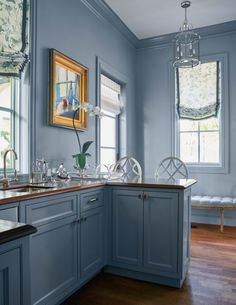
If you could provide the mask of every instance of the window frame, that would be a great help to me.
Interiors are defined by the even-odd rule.
[[[118,149],[117,154],[117,161],[122,156],[126,156],[127,152],[127,116],[126,103],[128,82],[128,78],[112,66],[99,57],[97,55],[96,60],[96,100],[99,107],[101,106],[101,74],[102,74],[108,77],[119,84],[121,87],[121,95],[120,100],[123,108],[121,113],[117,117],[117,133],[118,131],[117,140]],[[95,159],[96,165],[100,165],[100,146],[101,148],[100,141],[100,119],[96,117],[96,157]]]
[[[221,90],[220,113],[220,117],[219,124],[220,122],[219,147],[219,153],[220,163],[188,163],[186,164],[190,173],[229,173],[229,107],[228,84],[228,53],[219,53],[221,54],[216,54],[201,56],[201,62],[204,63],[215,61],[219,61],[221,66]],[[176,109],[176,86],[175,75],[176,71],[172,69],[172,80],[171,82],[173,90],[171,92],[171,100],[173,101],[172,118],[172,155],[179,157],[180,155],[180,139],[179,120],[178,115]]]
[[[5,77],[10,79],[11,89],[11,100],[10,107],[6,107],[0,106],[0,111],[3,112],[8,113],[10,114],[11,126],[11,140],[10,147],[8,148],[12,148],[19,153],[19,146],[18,144],[20,135],[20,131],[18,127],[19,125],[19,115],[17,116],[18,109],[20,109],[20,93],[19,89],[20,83],[20,79],[15,79],[15,77],[7,76]],[[12,159],[12,156],[10,156],[13,167],[7,168],[7,172],[9,173],[13,173],[15,168],[19,169],[20,168],[16,167],[16,163],[15,159]],[[2,174],[4,169],[0,167],[0,174]]]
[[[116,139],[115,143],[115,147],[103,146],[101,144],[101,123],[99,120],[99,126],[100,130],[99,137],[99,158],[98,160],[100,165],[101,163],[101,150],[102,148],[106,149],[110,149],[115,150],[115,154],[116,158],[115,162],[119,160],[120,156],[120,140],[119,142],[120,134],[119,130],[120,120],[120,115],[116,115],[115,117],[108,114],[104,114],[104,117],[108,117],[114,119],[115,121],[115,134]]]

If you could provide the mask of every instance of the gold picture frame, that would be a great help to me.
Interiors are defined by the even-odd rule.
[[[50,49],[50,69],[49,82],[50,80],[49,89],[49,124],[66,128],[73,128],[73,120],[74,112],[78,107],[79,104],[87,102],[88,98],[88,68],[87,68],[74,60],[54,49]],[[88,127],[88,115],[83,109],[79,109],[76,114],[74,122],[77,129],[82,130],[86,130]]]

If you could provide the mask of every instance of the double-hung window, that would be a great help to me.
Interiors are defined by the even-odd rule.
[[[101,108],[104,115],[100,121],[100,164],[112,165],[116,162],[119,157],[119,116],[121,107],[120,105],[121,85],[116,82],[103,74],[101,74]]]
[[[0,76],[0,169],[4,168],[3,167],[3,155],[5,151],[10,148],[17,150],[19,135],[19,131],[18,120],[19,116],[17,115],[19,106],[19,79],[10,77]],[[13,169],[14,166],[12,156],[8,154],[7,165],[7,169]]]
[[[1,59],[0,64],[0,174],[2,174],[3,164],[3,154],[8,148],[14,148],[18,155],[18,162],[13,162],[12,155],[8,154],[7,164],[7,170],[10,171],[14,168],[25,174],[28,170],[28,130],[28,98],[29,76],[29,71],[26,67],[29,60],[29,32],[30,10],[30,0],[13,0],[11,1],[0,1],[0,9],[1,13],[0,24],[1,43],[0,48],[0,55]]]
[[[225,106],[222,91],[222,83],[223,60],[209,60],[204,62],[200,65],[189,69],[177,69],[175,74],[176,88],[176,104],[177,108],[176,133],[176,155],[187,164],[190,170],[197,171],[206,171],[210,169],[223,169],[225,162],[225,140],[223,135],[225,130],[224,125],[224,113]]]

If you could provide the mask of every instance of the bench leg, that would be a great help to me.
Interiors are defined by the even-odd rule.
[[[224,208],[221,208],[220,211],[220,231],[223,232],[224,228]]]

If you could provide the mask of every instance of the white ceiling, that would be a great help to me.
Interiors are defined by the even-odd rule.
[[[177,32],[184,19],[184,9],[182,9],[180,5],[182,1],[180,0],[104,0],[110,7],[120,18],[133,33],[140,39],[152,37],[170,33]],[[236,0],[192,0],[190,8],[188,10],[188,21],[193,24],[194,28],[200,27],[236,20]]]

